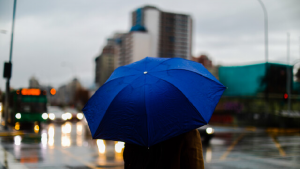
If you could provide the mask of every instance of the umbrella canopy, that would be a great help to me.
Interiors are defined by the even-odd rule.
[[[195,62],[179,58],[158,58],[146,57],[146,58],[131,64],[117,68],[103,86],[102,85],[89,100],[83,109],[86,118],[92,135],[94,139],[102,139],[122,141],[136,144],[148,147],[160,142],[204,125],[208,123],[217,104],[225,88],[211,73],[200,64]]]

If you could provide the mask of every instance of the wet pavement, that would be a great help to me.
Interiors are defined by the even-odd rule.
[[[98,140],[92,140],[87,127],[84,122],[68,122],[61,124],[45,124],[42,128],[39,134],[20,132],[4,132],[0,130],[0,168],[15,169],[50,169],[54,168],[61,169],[77,169],[102,168],[119,169],[124,168],[123,163],[122,152],[124,144],[121,142]],[[203,145],[203,151],[206,169],[265,169],[300,168],[300,133],[295,132],[291,133],[268,133],[263,130],[239,128],[219,127],[214,127],[215,131],[215,136],[208,145]]]

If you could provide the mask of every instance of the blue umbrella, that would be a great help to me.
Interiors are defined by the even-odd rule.
[[[200,64],[195,62],[179,58],[157,58],[148,57],[131,64],[117,68],[103,86],[102,85],[89,100],[83,109],[86,118],[93,138],[121,141],[127,142],[149,147],[155,144],[173,137],[204,125],[208,124],[214,110],[225,88],[211,73]]]

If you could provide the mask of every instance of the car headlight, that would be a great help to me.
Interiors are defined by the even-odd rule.
[[[80,120],[84,119],[83,118],[83,113],[77,113],[77,118]]]
[[[206,128],[206,133],[209,134],[213,134],[214,133],[214,129],[210,127]]]
[[[48,117],[48,114],[47,113],[43,113],[42,116],[42,117],[45,121]]]
[[[62,114],[62,118],[63,120],[67,120],[68,119],[66,114]]]
[[[21,115],[22,114],[18,113],[14,116],[18,119],[21,119]]]
[[[51,113],[49,115],[49,119],[52,120],[56,119],[55,118],[55,114]]]
[[[72,114],[68,112],[65,113],[67,119],[70,119],[68,120],[72,119]]]

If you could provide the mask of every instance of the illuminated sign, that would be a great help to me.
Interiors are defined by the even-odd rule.
[[[41,90],[39,89],[22,89],[21,92],[22,95],[40,95],[41,94]]]

